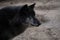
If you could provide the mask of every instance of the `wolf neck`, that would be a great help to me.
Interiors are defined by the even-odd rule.
[[[15,24],[12,29],[10,26],[11,30],[9,31],[13,32],[11,34],[16,36],[17,35],[18,35],[24,32],[28,27],[29,26],[25,26],[24,24],[24,27],[21,23],[20,26],[17,26],[17,24]]]

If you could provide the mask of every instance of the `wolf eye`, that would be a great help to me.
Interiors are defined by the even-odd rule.
[[[35,16],[35,12],[34,11],[30,14],[33,16]]]

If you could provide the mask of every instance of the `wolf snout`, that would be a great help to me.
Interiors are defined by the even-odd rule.
[[[35,26],[37,26],[41,25],[41,23],[39,23]]]
[[[30,25],[34,26],[38,26],[42,24],[39,22],[37,23],[33,23]]]

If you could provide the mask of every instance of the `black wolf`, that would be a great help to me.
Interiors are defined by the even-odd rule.
[[[29,6],[27,4],[22,6],[11,6],[5,7],[0,9],[0,40],[8,40],[18,35],[19,34],[23,33],[27,27],[26,25],[30,25],[29,24],[33,26],[39,26],[41,24],[37,19],[36,17],[35,19],[35,13],[34,9],[35,3]]]

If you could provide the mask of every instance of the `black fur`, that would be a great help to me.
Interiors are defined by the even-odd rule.
[[[26,25],[30,24],[34,26],[39,26],[41,23],[35,18],[35,14],[34,9],[35,4],[33,4],[29,6],[26,5],[28,4],[21,6],[13,6],[5,7],[1,9],[0,10],[0,40],[9,40],[9,39],[14,37],[18,35],[19,34],[20,34],[25,31],[25,29],[28,27]]]

